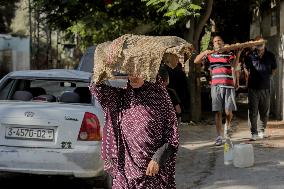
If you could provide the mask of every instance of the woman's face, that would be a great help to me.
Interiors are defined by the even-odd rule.
[[[132,87],[133,88],[140,88],[144,83],[144,81],[142,77],[135,75],[128,75],[128,78],[130,82],[129,83]]]

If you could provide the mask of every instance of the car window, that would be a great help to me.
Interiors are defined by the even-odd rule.
[[[1,86],[0,91],[0,100],[6,100],[8,97],[10,91],[13,85],[14,81],[10,79],[7,79],[9,80],[5,81],[3,85]]]
[[[63,93],[70,92],[75,93],[80,96],[80,100],[73,103],[91,103],[91,96],[90,92],[88,88],[89,82],[73,81],[50,80],[36,79],[9,79],[5,84],[0,91],[0,97],[2,100],[7,99],[16,100],[20,100],[17,98],[15,99],[13,95],[18,91],[24,91],[24,93],[31,93],[32,97],[31,101],[33,100],[51,99],[47,102],[55,102],[59,100]],[[20,94],[16,96],[21,96]]]
[[[83,82],[63,81],[59,81],[41,80],[32,80],[30,84],[30,88],[32,89],[37,88],[43,88],[46,94],[54,96],[59,101],[60,101],[62,94],[68,92],[73,92],[79,95],[81,100],[79,101],[82,103],[91,103],[91,95],[88,88],[89,83]]]
[[[61,95],[63,92],[70,91],[75,91],[73,90],[77,87],[88,87],[88,83],[81,82],[77,82],[59,81],[41,80],[32,80],[30,86],[30,88],[40,87],[45,89],[43,90],[45,90],[47,94],[53,95],[57,97]]]

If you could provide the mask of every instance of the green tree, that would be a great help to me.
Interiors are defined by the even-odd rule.
[[[164,16],[167,17],[168,17],[168,21],[169,25],[173,25],[182,18],[184,17],[191,16],[200,16],[200,14],[199,12],[201,8],[200,3],[201,5],[201,1],[196,2],[196,5],[195,3],[191,3],[191,1],[185,0],[174,1],[166,0],[143,0],[141,1],[147,2],[146,6],[152,6],[156,8],[158,12],[165,12]]]
[[[212,33],[216,32],[222,35],[226,43],[242,42],[249,39],[249,29],[252,17],[252,13],[258,12],[259,18],[263,9],[270,5],[271,0],[251,0],[247,1],[243,0],[236,1],[226,0],[215,1],[211,0],[204,1],[200,0],[194,0],[190,1],[184,0],[141,0],[147,2],[148,6],[154,7],[158,12],[162,12],[164,17],[168,19],[168,25],[177,24],[181,25],[184,32],[184,38],[188,41],[194,44],[198,53],[200,49],[205,50],[208,46]],[[200,96],[199,71],[199,67],[190,62],[189,84],[191,92],[190,106],[197,110],[195,115],[191,115],[193,118],[198,120],[200,116]]]
[[[9,33],[11,31],[10,27],[12,20],[14,17],[15,16],[16,4],[19,0],[8,0],[10,1],[1,0],[0,3],[0,33]]]
[[[199,50],[199,44],[203,30],[211,14],[213,4],[213,0],[209,0],[205,1],[199,0],[192,1],[184,0],[141,0],[146,1],[148,6],[152,6],[159,12],[163,12],[164,17],[166,17],[168,21],[169,25],[178,24],[182,25],[182,29],[184,32],[184,37],[187,41],[192,43],[195,47],[198,52]],[[199,76],[200,74],[200,65],[194,65],[193,61],[189,61],[189,67],[190,67],[188,75],[190,94],[190,98],[189,103],[190,109],[194,109],[196,111],[191,111],[189,116],[191,120],[195,121],[200,120],[201,116],[201,92]]]
[[[238,28],[235,33],[241,35],[243,28],[248,26],[249,24],[239,27],[233,24],[239,17],[229,16],[235,14],[238,10],[234,9],[234,3],[239,3],[240,10],[244,4],[248,8],[253,2],[258,7],[269,0],[261,0],[245,2],[244,0],[240,1],[220,0],[221,1],[205,0],[143,0],[137,1],[118,0],[33,0],[33,8],[43,14],[41,18],[47,21],[49,27],[57,30],[64,31],[67,38],[76,38],[82,48],[91,45],[116,38],[122,34],[129,33],[155,35],[176,35],[182,37],[193,44],[198,52],[200,41],[205,31],[204,26],[210,27],[209,19],[210,17],[215,21],[217,30],[231,32],[234,28]],[[198,120],[201,114],[199,110],[201,109],[199,75],[199,67],[190,62],[190,71],[189,75],[191,94],[191,108],[197,110],[192,113],[196,114],[191,116]],[[210,38],[210,28],[206,34],[202,48],[205,49]],[[232,7],[228,13],[226,5]]]
[[[166,19],[163,19],[162,14],[157,12],[152,7],[147,7],[145,3],[140,1],[116,0],[48,0],[50,1],[42,0],[33,0],[33,8],[44,15],[43,19],[46,20],[50,27],[58,30],[65,31],[68,37],[72,37],[77,36],[81,43],[80,45],[84,47],[116,38],[121,35],[127,33],[132,33],[143,34],[160,31],[163,26],[166,26]]]
[[[209,18],[211,13],[213,4],[213,0],[204,1],[200,0],[191,1],[185,0],[142,0],[143,1],[147,2],[146,5],[154,7],[158,12],[162,12],[164,17],[167,18],[169,25],[180,24],[184,26],[183,31],[185,32],[184,37],[189,42],[193,43],[197,50],[199,47],[199,43],[203,29]]]

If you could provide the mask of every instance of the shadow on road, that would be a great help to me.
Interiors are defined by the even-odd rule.
[[[57,188],[68,189],[95,189],[86,182],[76,178],[61,176],[50,176],[36,175],[24,174],[4,173],[0,173],[0,181],[1,185],[0,188],[3,189],[17,189],[21,188],[36,189],[53,189]]]

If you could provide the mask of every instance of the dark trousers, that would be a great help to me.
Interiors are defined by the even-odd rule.
[[[264,131],[266,127],[269,116],[270,98],[270,90],[268,89],[249,89],[248,92],[248,96],[249,114],[249,118],[251,126],[251,134],[258,134],[258,130],[260,131]],[[259,118],[258,120],[258,116],[259,114]]]

